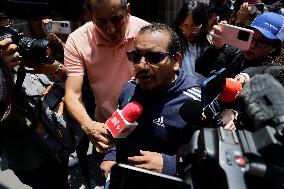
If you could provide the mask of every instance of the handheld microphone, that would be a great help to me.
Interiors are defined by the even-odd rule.
[[[193,100],[189,100],[182,105],[179,110],[179,113],[181,117],[187,124],[192,125],[201,125],[202,122],[203,124],[202,116],[203,110],[202,105],[200,102],[200,101]]]
[[[224,102],[233,102],[239,94],[240,93],[242,89],[242,85],[238,82],[235,80],[231,78],[226,78],[225,88],[224,88],[223,92],[219,95],[218,99]]]
[[[107,120],[105,124],[107,125],[108,129],[111,133],[114,138],[125,138],[135,129],[138,124],[136,121],[142,115],[143,109],[142,105],[136,101],[133,101],[129,103],[121,110],[116,110],[111,117]]]

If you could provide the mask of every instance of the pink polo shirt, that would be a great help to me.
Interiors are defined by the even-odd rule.
[[[126,83],[133,75],[133,64],[127,60],[126,52],[134,49],[134,39],[141,27],[150,24],[143,20],[133,16],[130,16],[127,32],[126,33],[125,40],[116,46],[111,45],[103,39],[96,29],[94,23],[89,22],[79,28],[69,35],[65,46],[64,55],[64,61],[67,71],[67,76],[84,76],[85,65],[88,74],[88,78],[95,97],[96,108],[95,117],[97,121],[104,122],[108,119],[117,108],[117,104],[119,96],[123,87]]]

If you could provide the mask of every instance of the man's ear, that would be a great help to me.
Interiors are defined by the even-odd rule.
[[[175,56],[174,57],[174,58],[175,63],[174,68],[176,72],[179,68],[180,67],[183,56],[182,55],[180,52],[176,52]]]
[[[127,13],[130,14],[131,8],[130,3],[127,3]]]

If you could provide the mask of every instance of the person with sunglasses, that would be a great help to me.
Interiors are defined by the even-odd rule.
[[[214,70],[218,70],[224,67],[227,68],[227,77],[234,77],[238,74],[243,70],[249,67],[264,66],[269,62],[270,62],[282,53],[281,50],[281,44],[284,39],[284,16],[271,12],[266,12],[256,17],[253,22],[247,27],[254,31],[253,39],[249,49],[245,51],[240,50],[224,44],[222,41],[222,30],[220,26],[216,24],[213,28],[214,32],[212,35],[213,46],[206,49],[202,55],[196,60],[196,71],[206,77],[210,76]]]
[[[119,108],[122,108],[131,101],[137,101],[143,105],[143,115],[137,120],[138,124],[137,128],[125,139],[117,141],[116,146],[109,150],[105,156],[100,168],[106,176],[116,162],[125,163],[137,167],[160,173],[171,175],[176,175],[176,152],[179,147],[189,141],[194,129],[193,125],[188,125],[179,114],[179,110],[184,103],[190,101],[194,101],[198,104],[201,104],[200,99],[201,95],[200,89],[194,77],[187,74],[179,67],[182,60],[180,41],[177,34],[168,26],[159,23],[155,23],[142,28],[139,32],[135,40],[135,50],[127,52],[128,59],[134,64],[135,76],[135,80],[128,82],[122,91],[119,100]]]
[[[178,14],[174,23],[174,28],[175,32],[179,35],[181,42],[183,46],[183,53],[184,55],[181,67],[185,72],[198,78],[203,79],[204,77],[198,73],[195,72],[195,63],[196,59],[210,44],[208,36],[208,27],[209,21],[207,8],[204,3],[197,0],[194,0],[184,4],[180,10]]]

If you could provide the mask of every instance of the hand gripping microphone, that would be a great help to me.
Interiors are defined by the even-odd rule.
[[[142,115],[143,109],[142,105],[136,101],[133,101],[129,103],[121,110],[116,110],[111,117],[107,120],[105,124],[107,125],[108,129],[111,133],[114,138],[125,138],[135,129],[138,124],[136,121]]]
[[[223,92],[219,95],[218,99],[224,102],[233,102],[239,94],[240,93],[242,89],[242,85],[238,82],[235,80],[231,78],[226,78],[225,88],[224,88]]]

